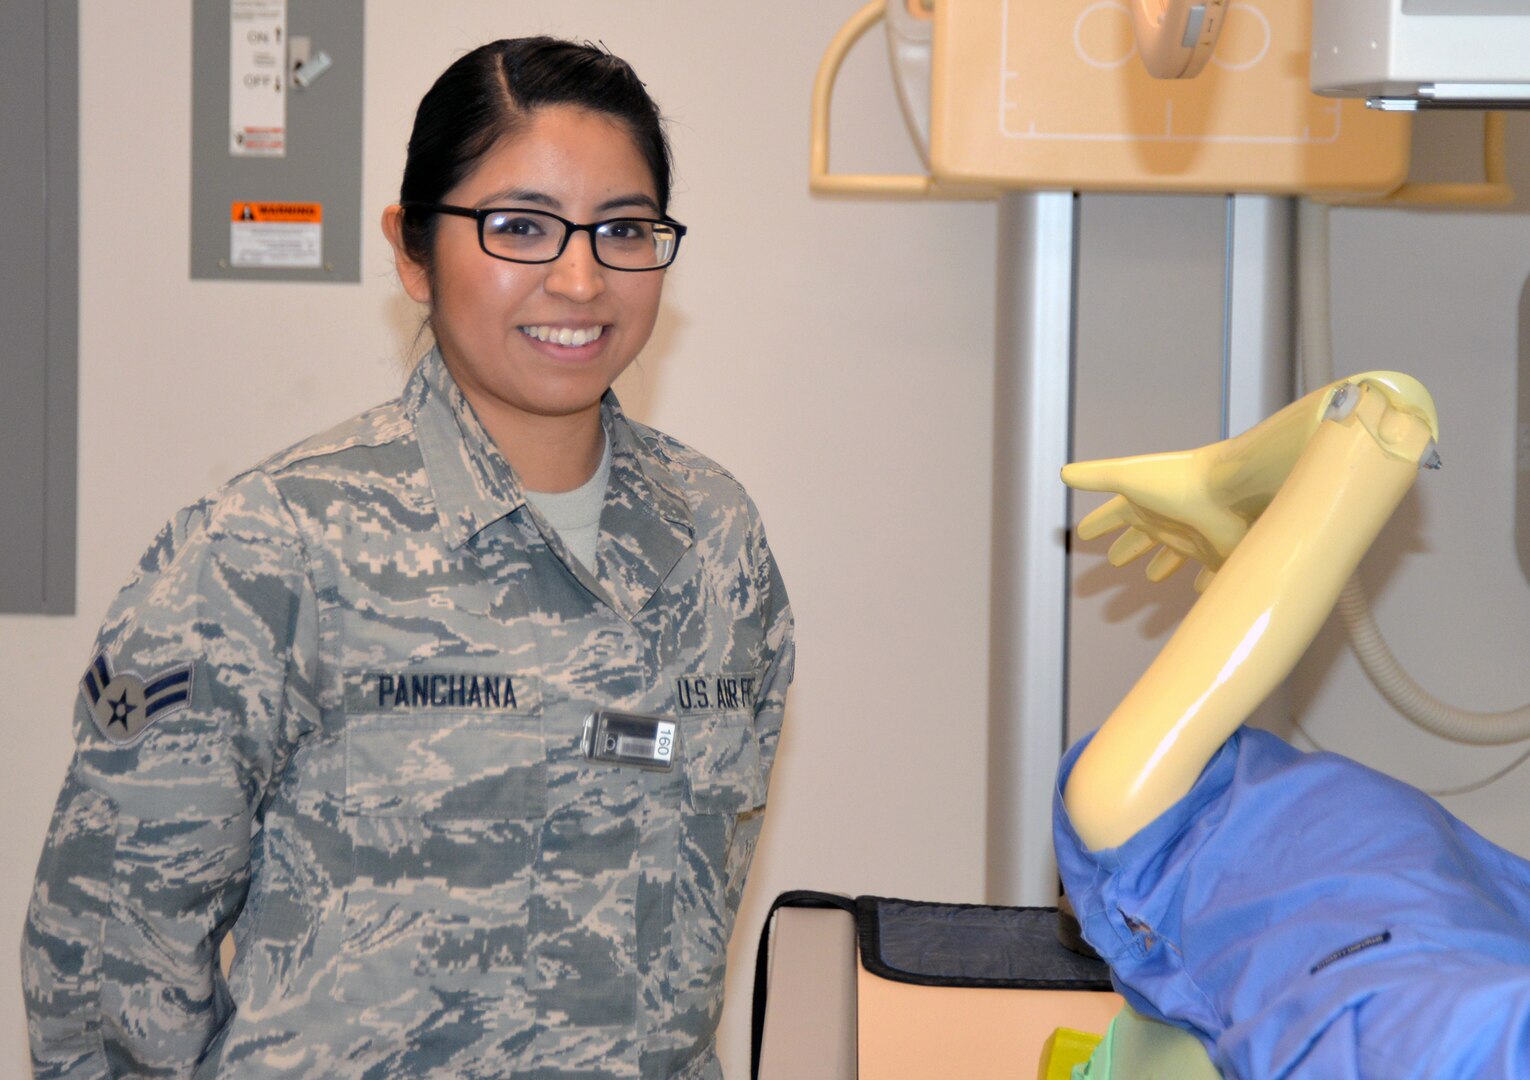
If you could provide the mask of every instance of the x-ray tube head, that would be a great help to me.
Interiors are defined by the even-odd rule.
[[[1191,78],[1199,74],[1209,60],[1220,35],[1230,0],[1132,0],[1131,7],[1134,30],[1142,59],[1151,76],[1164,79]]]

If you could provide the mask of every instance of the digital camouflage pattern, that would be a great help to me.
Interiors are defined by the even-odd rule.
[[[25,929],[24,980],[36,1077],[546,1078],[720,1078],[714,1047],[728,937],[758,835],[793,662],[790,608],[753,505],[729,474],[685,446],[626,419],[610,396],[602,412],[613,455],[594,573],[580,565],[532,507],[434,353],[394,401],[276,457],[179,514],[155,541],[110,612],[88,666],[150,687],[190,666],[189,702],[115,720],[83,679],[75,722],[78,747],[55,811]],[[669,773],[587,762],[579,751],[583,721],[597,707],[675,720],[680,743]],[[215,962],[215,943],[231,928],[238,956],[226,984]],[[162,700],[174,686],[128,698],[116,713]]]

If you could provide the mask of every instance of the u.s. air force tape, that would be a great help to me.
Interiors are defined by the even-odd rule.
[[[687,674],[675,679],[675,700],[677,710],[681,716],[754,709],[757,704],[759,681],[753,673]]]
[[[103,650],[93,659],[80,683],[81,691],[96,726],[103,736],[113,743],[125,745],[133,743],[156,721],[188,706],[191,698],[194,665],[190,662],[169,667],[148,676],[130,672],[114,673],[109,655]]]

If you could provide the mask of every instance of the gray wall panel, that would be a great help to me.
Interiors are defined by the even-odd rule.
[[[0,99],[0,195],[6,210],[0,217],[0,250],[4,251],[4,288],[0,290],[0,321],[6,343],[5,392],[0,399],[0,505],[0,612],[65,614],[73,611],[76,440],[78,123],[76,4],[29,0],[0,7],[0,65],[5,87]]]
[[[43,568],[44,595],[40,610],[45,613],[73,614],[75,606],[76,538],[78,452],[79,258],[79,91],[78,68],[79,15],[77,3],[47,2],[48,24],[47,122],[48,228],[47,323],[46,439]]]

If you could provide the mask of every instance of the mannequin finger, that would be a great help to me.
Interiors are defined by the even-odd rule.
[[[1121,567],[1143,555],[1157,545],[1157,541],[1151,536],[1137,528],[1128,528],[1112,545],[1107,554],[1107,558],[1111,565]]]
[[[1119,459],[1103,459],[1068,463],[1061,471],[1061,479],[1069,486],[1076,490],[1089,491],[1117,491],[1114,481],[1119,470],[1118,463]]]
[[[1117,496],[1089,513],[1077,525],[1077,534],[1081,540],[1092,540],[1127,524],[1130,507],[1125,499]]]
[[[1203,483],[1196,466],[1194,450],[1169,452],[1095,461],[1077,462],[1064,467],[1063,480],[1078,490],[1113,491],[1140,505],[1155,506],[1160,504],[1177,502]]]
[[[1169,548],[1165,548],[1156,554],[1147,566],[1146,573],[1148,580],[1157,583],[1165,580],[1179,569],[1186,561],[1186,557]]]

